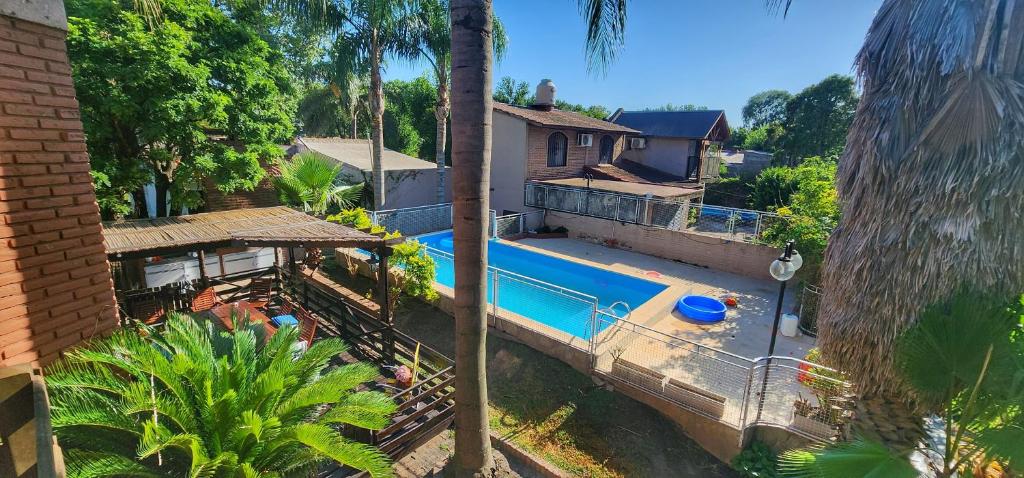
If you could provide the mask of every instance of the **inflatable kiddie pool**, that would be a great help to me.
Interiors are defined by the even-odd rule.
[[[721,321],[725,318],[726,312],[726,306],[720,301],[711,297],[698,295],[688,295],[680,298],[676,305],[676,310],[688,318],[700,322],[712,323]]]

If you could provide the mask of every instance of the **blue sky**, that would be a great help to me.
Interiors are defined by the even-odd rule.
[[[752,94],[768,89],[798,91],[832,73],[850,74],[852,62],[881,0],[795,0],[787,17],[767,13],[763,0],[631,0],[629,4],[625,47],[606,75],[588,74],[583,54],[585,30],[574,0],[494,0],[494,10],[505,25],[509,39],[509,50],[495,70],[495,84],[503,75],[530,82],[531,90],[541,78],[552,78],[558,89],[558,98],[575,103],[601,104],[612,110],[618,107],[633,109],[672,103],[677,105],[691,103],[725,110],[731,125],[741,125],[741,108]],[[411,79],[427,71],[426,64],[390,63],[385,78]]]

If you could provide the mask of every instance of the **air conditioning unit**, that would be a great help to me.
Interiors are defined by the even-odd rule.
[[[591,147],[593,143],[593,134],[585,133],[579,133],[577,139],[577,145],[584,147]]]
[[[646,138],[639,137],[630,138],[630,149],[646,149]]]

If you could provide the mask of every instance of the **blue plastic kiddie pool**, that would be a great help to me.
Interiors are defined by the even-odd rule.
[[[679,299],[676,305],[676,309],[685,316],[695,321],[711,323],[718,322],[724,319],[726,314],[726,308],[725,304],[718,300],[711,297],[698,295],[687,295]]]

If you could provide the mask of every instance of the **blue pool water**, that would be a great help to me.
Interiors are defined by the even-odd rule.
[[[593,299],[585,296],[597,297],[598,309],[606,308],[620,300],[635,309],[665,289],[665,285],[511,246],[491,239],[488,249],[489,267],[499,269],[497,306],[581,338],[588,339],[591,334],[589,321],[593,307]],[[417,237],[419,241],[427,246],[436,264],[437,282],[450,287],[454,287],[454,269],[449,255],[453,252],[452,231],[445,231]],[[492,303],[494,287],[494,269],[488,276],[488,302]],[[620,307],[616,312],[621,315],[625,311]],[[538,281],[558,287],[545,286]],[[429,249],[440,250],[441,255]]]

